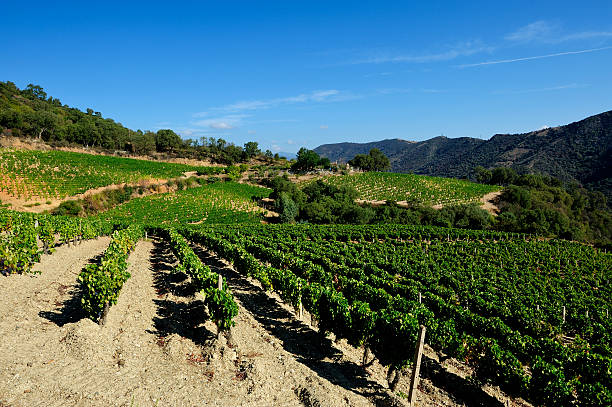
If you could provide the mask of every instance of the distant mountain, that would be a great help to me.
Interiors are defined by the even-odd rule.
[[[358,154],[365,154],[372,148],[378,148],[389,157],[393,172],[410,172],[420,174],[464,178],[470,177],[473,168],[479,165],[488,168],[503,166],[511,167],[521,172],[538,172],[554,176],[566,181],[576,180],[586,186],[600,190],[607,195],[609,202],[612,202],[612,110],[567,125],[520,134],[497,134],[487,140],[466,137],[456,138],[437,137],[421,142],[413,142],[397,139],[368,143],[342,143],[321,145],[314,150],[322,156],[328,157],[331,161],[346,162]]]

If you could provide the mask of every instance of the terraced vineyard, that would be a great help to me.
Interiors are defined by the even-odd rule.
[[[137,198],[116,207],[100,215],[100,218],[110,222],[120,222],[127,223],[138,222],[151,225],[171,226],[189,223],[224,224],[241,223],[259,223],[262,219],[262,210],[253,199],[267,196],[271,193],[269,189],[231,182],[225,183],[218,182],[177,192],[173,194],[168,193]]]
[[[182,271],[202,295],[208,320],[215,323],[219,333],[233,328],[239,315],[239,303],[226,278],[199,257],[203,250],[230,263],[238,273],[258,280],[264,290],[276,291],[284,302],[313,316],[320,333],[331,333],[364,353],[364,362],[370,352],[380,365],[389,367],[389,378],[396,377],[411,363],[420,325],[427,327],[426,343],[443,359],[450,356],[467,364],[478,381],[498,386],[506,395],[523,398],[539,406],[609,406],[612,402],[612,323],[609,314],[612,304],[612,254],[589,246],[562,240],[545,240],[528,235],[404,225],[261,225],[263,211],[254,201],[270,194],[269,189],[231,182],[217,182],[185,190],[136,198],[91,218],[71,218],[0,210],[0,271],[5,275],[30,272],[43,254],[57,243],[71,243],[111,234],[110,244],[99,262],[85,267],[77,280],[84,294],[79,303],[89,318],[102,321],[110,306],[118,302],[124,285],[130,277],[128,258],[144,234],[156,236],[157,245],[165,245],[178,262],[173,272]],[[360,174],[347,177],[328,177],[327,182],[353,182],[365,176],[362,194],[371,199],[400,198],[398,190],[420,191],[422,204],[473,200],[492,189],[462,181],[393,174]],[[131,170],[108,170],[108,176],[127,177]],[[149,174],[166,170],[145,166]],[[396,187],[384,193],[381,185]]]
[[[433,177],[410,174],[388,173],[378,173],[368,172],[339,176],[329,176],[322,178],[325,182],[337,186],[349,186],[354,188],[358,191],[360,199],[371,200],[409,201],[425,205],[434,205],[467,203],[477,201],[484,195],[501,189],[500,187],[473,183],[465,180],[437,177]]]
[[[264,286],[277,290],[286,301],[298,307],[301,302],[319,321],[320,329],[332,332],[355,346],[367,346],[382,363],[399,369],[409,364],[420,323],[428,328],[428,343],[437,350],[474,365],[481,380],[499,385],[508,392],[544,405],[608,405],[612,400],[612,354],[611,349],[612,323],[608,316],[612,301],[612,288],[608,283],[612,273],[612,255],[586,246],[563,241],[530,241],[525,236],[419,227],[385,226],[317,226],[271,227],[252,226],[219,229],[207,227],[186,231],[190,238],[218,252],[243,272],[260,280]]]
[[[179,177],[185,172],[198,170],[202,168],[188,165],[131,159],[109,156],[105,156],[59,151],[39,151],[0,149],[0,192],[25,200],[59,199],[79,194],[91,189],[113,184],[132,183],[146,179],[163,179]]]

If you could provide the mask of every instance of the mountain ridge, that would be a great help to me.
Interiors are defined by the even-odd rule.
[[[612,202],[612,109],[569,124],[516,134],[496,134],[487,140],[469,137],[451,138],[440,136],[418,142],[399,139],[389,139],[366,143],[338,143],[321,145],[314,149],[319,155],[329,158],[331,161],[346,162],[358,154],[365,154],[372,148],[378,148],[390,158],[391,171],[460,178],[470,178],[476,166],[491,168],[502,166],[512,168],[520,172],[541,173],[553,176],[567,182],[577,181],[583,185],[603,192]]]

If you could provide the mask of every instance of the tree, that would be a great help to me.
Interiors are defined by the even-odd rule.
[[[43,133],[51,134],[55,128],[57,124],[57,117],[53,113],[43,110],[41,111],[36,111],[32,112],[31,119],[32,126],[35,133],[38,139],[42,138]]]
[[[44,91],[42,87],[38,86],[39,85],[28,84],[25,89],[21,92],[23,96],[33,99],[46,100],[47,95]]]
[[[261,153],[261,151],[258,146],[258,142],[251,141],[244,144],[244,152],[247,159],[249,159]]]
[[[351,166],[359,168],[365,171],[385,171],[390,169],[390,160],[378,149],[374,148],[369,151],[368,155],[361,154],[357,154],[349,163]]]
[[[476,174],[476,178],[478,183],[486,184],[490,183],[492,176],[492,172],[489,170],[481,166],[477,166],[474,170]]]
[[[518,176],[515,170],[511,168],[505,167],[498,167],[493,170],[490,182],[491,184],[500,185],[508,185],[514,183]]]
[[[390,169],[390,162],[387,156],[378,149],[374,148],[369,151],[369,155],[372,160],[372,167],[371,171],[380,171],[378,172],[386,171]]]
[[[167,129],[162,129],[157,131],[155,140],[156,146],[157,151],[170,151],[180,146],[181,142],[181,138],[173,130]]]
[[[315,151],[307,149],[303,147],[297,152],[297,158],[296,162],[292,165],[291,169],[295,171],[302,172],[308,171],[314,169],[320,162],[320,157]]]
[[[275,200],[275,208],[279,215],[279,220],[283,223],[290,223],[294,222],[298,214],[299,210],[297,205],[286,192],[281,192],[279,197]]]
[[[156,134],[150,131],[144,132],[139,131],[133,135],[132,140],[132,148],[134,153],[146,155],[151,153],[156,150]]]

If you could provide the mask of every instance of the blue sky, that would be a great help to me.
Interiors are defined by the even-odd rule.
[[[0,27],[0,80],[11,80],[22,88],[29,83],[39,84],[64,103],[84,109],[89,107],[133,129],[172,128],[185,138],[220,137],[240,145],[256,139],[264,149],[293,152],[303,146],[313,148],[321,144],[341,141],[361,142],[392,138],[422,140],[437,136],[488,138],[496,133],[521,132],[568,123],[612,108],[612,8],[608,1],[419,2],[289,1],[272,2],[238,1],[200,2],[2,2],[3,21]]]

